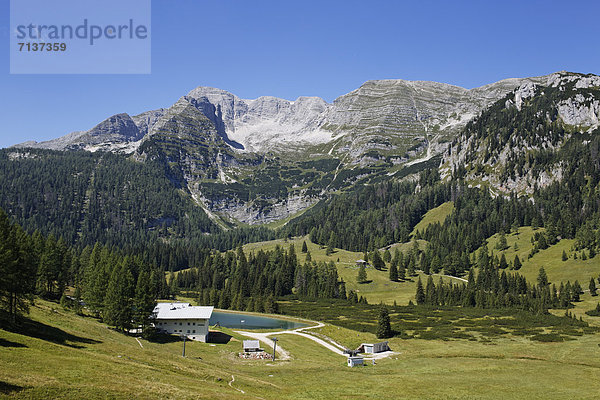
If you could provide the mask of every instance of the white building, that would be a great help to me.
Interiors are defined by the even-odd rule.
[[[349,367],[361,366],[364,365],[364,361],[363,357],[357,356],[351,356],[347,358],[347,363]]]
[[[362,353],[373,354],[386,351],[390,351],[389,346],[387,341],[383,341],[385,342],[375,343],[370,343],[372,344],[365,343],[361,344],[357,350]]]
[[[258,352],[262,351],[259,340],[244,340],[243,342],[243,346],[244,352]]]
[[[205,342],[207,338],[209,330],[209,320],[212,314],[214,307],[196,306],[192,306],[188,303],[176,302],[178,303],[158,303],[154,310],[154,314],[155,320],[154,325],[158,330],[169,334],[186,335],[188,339]]]

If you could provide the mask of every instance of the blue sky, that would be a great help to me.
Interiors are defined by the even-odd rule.
[[[470,88],[506,78],[541,75],[561,70],[600,74],[600,29],[597,18],[600,13],[600,2],[596,1],[371,1],[252,1],[152,0],[152,73],[148,75],[9,75],[9,1],[2,0],[0,8],[0,77],[2,121],[0,135],[0,148],[27,140],[46,140],[77,130],[86,130],[110,115],[122,112],[134,114],[151,109],[169,106],[195,86],[213,86],[228,90],[244,98],[268,95],[292,99],[302,95],[320,96],[329,101],[360,86],[363,82],[372,79],[434,80]]]

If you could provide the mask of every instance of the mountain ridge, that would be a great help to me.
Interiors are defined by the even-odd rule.
[[[507,79],[477,88],[467,89],[437,82],[393,80],[368,81],[355,90],[328,103],[317,97],[300,97],[293,101],[266,96],[248,101],[222,89],[199,87],[182,96],[173,106],[133,116],[118,114],[103,121],[91,130],[56,139],[52,146],[64,149],[117,152],[137,162],[150,162],[163,166],[164,172],[175,186],[182,190],[218,224],[224,226],[261,224],[279,221],[297,215],[323,199],[358,186],[390,179],[399,180],[422,169],[439,167],[446,180],[463,165],[473,169],[464,176],[474,185],[488,184],[498,193],[504,192],[507,180],[503,156],[495,155],[501,162],[496,170],[478,157],[486,154],[488,132],[478,134],[487,142],[475,144],[467,128],[487,117],[482,128],[503,129],[495,121],[512,109],[513,130],[518,130],[530,118],[528,104],[536,98],[538,113],[550,113],[553,123],[597,124],[600,113],[600,96],[595,95],[600,76],[561,72],[540,77]],[[528,178],[527,187],[507,186],[529,194],[536,183],[550,183],[562,175],[549,171],[542,174],[542,180]],[[543,91],[561,97],[554,111]],[[509,159],[512,166],[522,153]],[[502,179],[493,178],[498,173],[504,174]],[[517,135],[504,131],[503,136]]]
[[[241,143],[245,151],[265,152],[279,149],[284,145],[287,152],[290,146],[305,146],[309,144],[330,143],[353,131],[385,129],[385,124],[370,125],[364,115],[347,116],[351,113],[361,112],[360,107],[374,107],[378,104],[371,104],[364,98],[374,95],[368,90],[379,89],[390,90],[399,87],[411,88],[416,92],[436,89],[437,95],[441,89],[464,96],[463,102],[471,99],[477,105],[451,111],[458,113],[462,112],[469,119],[492,100],[517,86],[524,80],[541,81],[557,73],[538,77],[526,78],[510,78],[471,89],[449,84],[430,81],[411,81],[399,79],[369,80],[356,89],[337,98],[330,103],[317,96],[300,96],[293,101],[271,96],[261,96],[254,99],[243,99],[223,89],[199,86],[182,96],[204,101],[221,108],[221,115],[216,118],[222,120],[227,138],[232,142]],[[41,142],[27,141],[13,147],[47,148],[57,150],[82,149],[92,151],[104,150],[131,153],[140,145],[139,140],[131,140],[129,136],[119,131],[123,129],[113,125],[112,132],[108,131],[105,142],[88,139],[98,135],[107,122],[120,116],[127,115],[136,125],[142,138],[152,133],[152,127],[165,113],[167,109],[161,108],[130,116],[125,113],[117,114],[106,119],[88,131],[73,132],[59,138]],[[447,115],[436,115],[437,120],[430,121],[431,128],[439,121],[443,130],[457,125],[462,126],[464,121],[454,120]],[[417,110],[416,120],[430,119],[428,114],[424,115],[414,97],[410,105]],[[390,121],[395,114],[405,115],[407,110],[397,109],[382,112]],[[361,153],[361,148],[354,148],[355,152]],[[416,128],[408,126],[409,133]]]

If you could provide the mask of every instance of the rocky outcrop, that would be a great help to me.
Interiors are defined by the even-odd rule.
[[[493,154],[488,153],[489,143],[464,134],[470,121],[494,107],[509,113],[521,112],[546,92],[560,93],[554,109],[535,114],[541,125],[554,117],[572,129],[597,127],[600,116],[600,98],[596,95],[600,82],[600,77],[561,72],[542,77],[509,79],[472,89],[425,81],[385,80],[370,81],[329,103],[318,97],[300,97],[293,101],[267,96],[247,100],[219,88],[197,87],[168,108],[150,111],[131,117],[127,113],[112,116],[88,131],[76,132],[48,142],[26,142],[19,146],[60,150],[79,149],[123,152],[140,162],[159,161],[174,184],[190,194],[214,219],[235,220],[249,224],[265,223],[288,217],[305,209],[334,191],[368,182],[371,176],[394,176],[402,164],[415,172],[421,164],[435,165],[443,154],[441,173],[447,177],[456,168],[466,165],[470,167],[467,178],[478,184],[485,182],[499,194],[512,190],[530,192],[535,184],[544,185],[563,176],[561,166],[534,174],[527,170],[517,176],[502,172],[503,166],[528,151],[539,149],[555,149],[563,138],[545,137],[539,126],[532,126],[522,138],[518,132],[506,143],[495,146]],[[517,155],[512,147],[523,150]]]
[[[294,101],[267,96],[251,100],[241,98],[224,90],[205,87],[195,88],[183,98],[203,113],[213,124],[222,139],[234,149],[247,152],[277,152],[283,154],[293,151],[302,151],[330,143],[330,147],[318,149],[333,154],[349,154],[351,163],[364,163],[366,156],[375,160],[395,153],[399,159],[407,158],[409,151],[451,138],[470,120],[490,104],[525,82],[537,83],[548,80],[548,76],[536,78],[509,79],[469,90],[464,88],[436,82],[393,80],[368,81],[359,88],[328,103],[318,97],[300,97]],[[54,140],[39,143],[27,142],[17,146],[66,150],[76,148],[94,151],[98,150],[132,152],[141,144],[141,139],[151,135],[156,131],[155,127],[169,110],[158,109],[130,117],[126,114],[114,115],[87,132],[76,132]],[[585,84],[596,85],[595,77],[589,77]],[[380,155],[367,154],[374,151]]]
[[[441,175],[446,178],[453,172],[462,167],[465,174],[464,178],[476,185],[486,184],[496,194],[507,194],[513,191],[522,194],[532,194],[536,187],[541,188],[562,179],[565,169],[565,164],[557,155],[560,148],[572,138],[574,132],[591,133],[600,126],[600,76],[586,75],[560,72],[548,76],[543,80],[523,83],[504,99],[504,108],[491,108],[487,110],[485,132],[465,130],[449,149],[442,160]]]

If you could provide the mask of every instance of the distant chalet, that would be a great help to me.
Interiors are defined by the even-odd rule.
[[[362,259],[360,259],[356,261],[356,266],[367,266],[368,264],[368,262]]]
[[[260,345],[259,340],[244,340],[243,342],[243,346],[244,352],[258,352],[263,351],[260,347]]]
[[[358,351],[362,353],[373,354],[381,352],[389,351],[390,349],[388,344],[388,340],[383,342],[377,343],[364,343],[359,346],[357,350]]]
[[[192,306],[188,303],[177,302],[175,303],[158,303],[154,310],[155,321],[154,324],[159,331],[170,334],[185,335],[188,339],[205,342],[207,341],[209,330],[209,320],[212,314],[214,307],[200,306]]]

